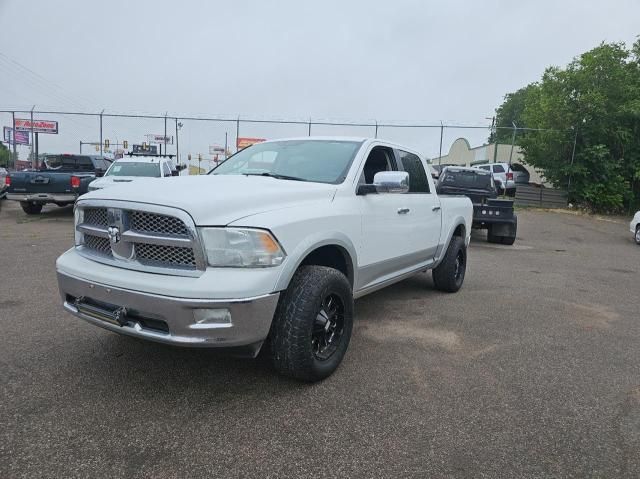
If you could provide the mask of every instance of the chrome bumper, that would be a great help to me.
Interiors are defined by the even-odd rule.
[[[116,288],[88,281],[58,272],[58,283],[65,310],[97,326],[119,333],[168,344],[192,347],[238,347],[259,344],[267,338],[280,293],[251,298],[223,300],[187,299],[158,295]],[[226,310],[230,315],[230,322],[208,322],[201,319],[211,314],[211,310],[218,310],[216,314],[228,317]]]
[[[35,202],[44,203],[48,202],[61,203],[66,203],[75,202],[78,197],[76,193],[64,194],[38,193],[7,193],[7,200],[11,200],[25,202]]]

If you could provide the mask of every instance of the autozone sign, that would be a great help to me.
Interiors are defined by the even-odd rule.
[[[50,120],[33,120],[33,122],[29,119],[19,119],[15,118],[15,127],[16,131],[32,131],[36,133],[58,134],[58,122]]]

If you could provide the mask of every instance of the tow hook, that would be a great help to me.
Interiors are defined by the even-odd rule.
[[[121,326],[125,326],[127,323],[126,317],[127,315],[127,310],[125,307],[121,307],[114,311],[114,318],[118,323]]]

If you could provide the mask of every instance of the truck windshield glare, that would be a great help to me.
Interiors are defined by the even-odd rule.
[[[129,176],[152,177],[160,177],[160,168],[159,163],[125,162],[120,163],[114,163],[105,176]]]
[[[312,182],[338,184],[344,180],[354,158],[362,143],[352,141],[290,140],[255,144],[242,150],[214,169],[209,173],[215,175],[255,175],[268,176],[278,179],[293,179]]]

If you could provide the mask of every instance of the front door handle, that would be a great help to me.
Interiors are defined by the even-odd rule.
[[[410,209],[408,208],[399,208],[397,211],[398,214],[405,214],[409,213]]]
[[[433,210],[434,212],[440,210],[441,208],[441,206],[433,206],[432,208],[432,212]]]

